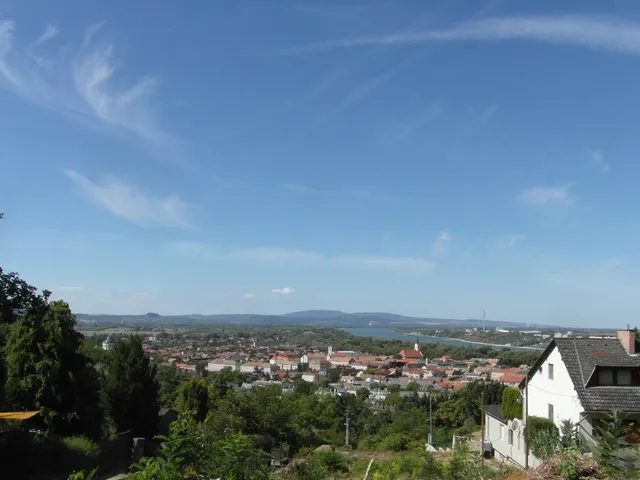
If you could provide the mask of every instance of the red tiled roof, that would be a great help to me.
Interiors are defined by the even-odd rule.
[[[508,383],[519,384],[524,380],[525,376],[526,375],[508,373],[501,376],[499,381],[503,383]]]
[[[416,359],[418,358],[422,358],[422,354],[418,351],[414,350],[403,350],[399,352],[402,357],[406,359],[407,358],[412,358]]]

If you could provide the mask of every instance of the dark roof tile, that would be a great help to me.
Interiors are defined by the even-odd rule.
[[[640,368],[640,357],[629,355],[619,340],[615,339],[562,338],[552,340],[550,347],[555,344],[564,362],[583,407],[587,411],[609,411],[613,409],[619,409],[626,412],[640,412],[640,387],[602,386],[585,387],[586,384],[596,367],[627,367]],[[552,349],[548,349],[542,356],[548,355]]]

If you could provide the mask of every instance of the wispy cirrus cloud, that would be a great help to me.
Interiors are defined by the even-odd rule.
[[[40,45],[58,36],[59,30],[57,26],[52,24],[49,24],[35,42],[36,46]]]
[[[244,296],[245,299],[252,299],[256,298],[256,295],[252,293],[245,293]]]
[[[168,243],[168,247],[172,252],[181,256],[199,259],[209,260],[216,257],[216,252],[213,247],[203,242],[187,240],[176,240]]]
[[[257,247],[227,250],[217,249],[206,243],[194,241],[175,241],[169,243],[170,251],[181,256],[209,260],[216,260],[239,261],[278,267],[307,267],[352,268],[386,271],[425,273],[434,269],[435,265],[427,259],[419,257],[388,256],[365,254],[336,254],[332,255],[309,251],[277,247]]]
[[[296,195],[327,198],[330,197],[340,197],[356,199],[368,201],[387,201],[400,200],[403,198],[391,194],[381,193],[362,189],[332,190],[325,190],[299,184],[286,184],[281,186],[282,190],[287,193]]]
[[[480,121],[484,123],[488,122],[495,114],[498,108],[497,105],[492,105],[488,107],[480,114]]]
[[[443,257],[449,254],[451,246],[451,234],[446,231],[441,231],[436,237],[431,247],[430,252],[432,256],[437,257]]]
[[[495,247],[500,250],[505,250],[514,249],[518,245],[525,241],[529,237],[525,234],[510,234],[503,237],[498,238],[494,243]]]
[[[553,186],[539,186],[528,188],[520,192],[518,199],[522,202],[534,206],[567,206],[573,204],[577,198],[570,192],[574,183],[567,183],[563,185]]]
[[[418,273],[426,273],[431,271],[436,267],[433,263],[423,258],[417,257],[404,257],[388,256],[366,255],[346,255],[337,257],[332,260],[338,264],[360,268],[379,270],[404,271]]]
[[[83,193],[89,200],[111,213],[125,220],[141,226],[190,227],[188,216],[191,206],[176,196],[161,197],[148,193],[133,185],[125,183],[112,176],[107,176],[100,182],[95,182],[73,170],[65,170],[64,174],[81,189]]]
[[[34,42],[16,42],[16,23],[12,20],[0,20],[0,86],[4,86],[26,100],[41,107],[52,109],[89,127],[96,128],[134,140],[154,148],[154,152],[163,156],[177,154],[185,143],[166,132],[159,124],[153,99],[159,85],[158,77],[148,75],[128,82],[129,87],[120,87],[128,81],[117,78],[117,88],[114,81],[117,73],[123,74],[122,62],[115,58],[113,43],[100,43],[96,37],[102,25],[93,25],[88,28],[83,40],[72,55],[63,55],[55,45],[59,30],[57,26],[49,25]]]
[[[85,287],[79,286],[58,286],[53,289],[54,292],[76,292],[83,291]]]
[[[604,156],[601,152],[597,151],[593,151],[590,155],[590,164],[599,170],[604,173],[608,173],[610,170],[610,165],[604,160]]]
[[[619,18],[581,15],[560,15],[556,16],[517,16],[497,18],[489,18],[463,23],[448,29],[375,35],[367,35],[349,38],[311,43],[296,47],[290,51],[297,53],[319,51],[341,48],[350,48],[372,46],[395,46],[439,42],[521,40],[537,41],[551,44],[584,47],[596,50],[614,52],[631,55],[640,55],[640,24]]]
[[[291,288],[287,287],[282,288],[272,289],[272,293],[277,294],[285,295],[289,295],[295,293],[295,290]]]
[[[231,251],[230,255],[239,259],[279,265],[286,264],[293,265],[312,264],[316,264],[324,260],[324,256],[318,253],[292,249],[276,247],[254,247]]]
[[[406,118],[395,122],[396,123],[385,130],[384,135],[388,139],[397,141],[404,140],[410,137],[427,125],[433,122],[441,116],[443,112],[443,110],[440,106],[434,105],[427,108],[410,118]]]

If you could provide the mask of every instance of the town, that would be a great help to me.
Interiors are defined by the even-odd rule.
[[[469,382],[491,380],[510,386],[518,386],[527,374],[528,365],[509,368],[501,366],[498,358],[474,358],[455,360],[449,355],[427,359],[421,351],[420,344],[416,341],[414,347],[402,349],[395,355],[377,355],[366,352],[346,351],[334,351],[330,345],[325,353],[315,350],[307,351],[299,349],[286,350],[268,346],[260,346],[255,340],[246,344],[238,343],[215,349],[209,353],[195,348],[193,343],[177,346],[164,346],[157,336],[143,337],[145,351],[161,365],[170,366],[182,371],[196,373],[198,364],[206,363],[205,372],[214,373],[226,369],[245,374],[246,379],[241,388],[251,388],[257,385],[282,385],[285,391],[292,386],[295,378],[325,386],[332,394],[353,393],[364,387],[373,390],[384,390],[376,395],[377,400],[385,400],[385,390],[389,387],[422,391],[463,388]],[[103,348],[107,350],[114,347],[113,336],[103,341]]]

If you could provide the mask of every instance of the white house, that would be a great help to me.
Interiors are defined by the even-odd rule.
[[[503,417],[500,405],[490,405],[485,407],[485,441],[490,442],[494,450],[495,458],[520,467],[536,467],[541,463],[534,455],[529,452],[528,464],[526,458],[526,450],[524,434],[524,423],[522,419],[507,419]]]
[[[529,409],[523,408],[523,419],[504,419],[500,406],[487,406],[485,412],[485,439],[491,442],[497,456],[525,467],[524,440],[524,427],[527,418],[533,416],[551,419],[560,428],[564,420],[569,420],[578,426],[580,433],[587,443],[591,443],[596,423],[614,409],[622,411],[629,418],[640,422],[640,357],[636,355],[635,331],[623,330],[617,333],[617,338],[554,338],[543,352],[520,385],[523,404]],[[534,467],[538,460],[530,454],[528,465]]]
[[[578,425],[582,434],[589,438],[594,433],[594,424],[614,409],[620,410],[630,418],[640,418],[640,357],[636,355],[634,330],[622,330],[617,332],[617,338],[554,338],[529,372],[527,385],[529,416],[545,417],[553,420],[559,428],[564,420],[569,420]],[[521,388],[527,383],[523,381]]]
[[[115,346],[116,343],[114,339],[110,334],[102,343],[102,349],[106,351],[112,350]]]
[[[261,373],[265,373],[272,374],[277,371],[277,366],[268,362],[247,362],[240,365],[240,372],[245,373],[253,373],[257,371]]]
[[[218,372],[225,368],[229,367],[236,371],[240,369],[240,362],[235,360],[217,359],[213,361],[208,363],[207,367],[207,371],[212,372]]]

